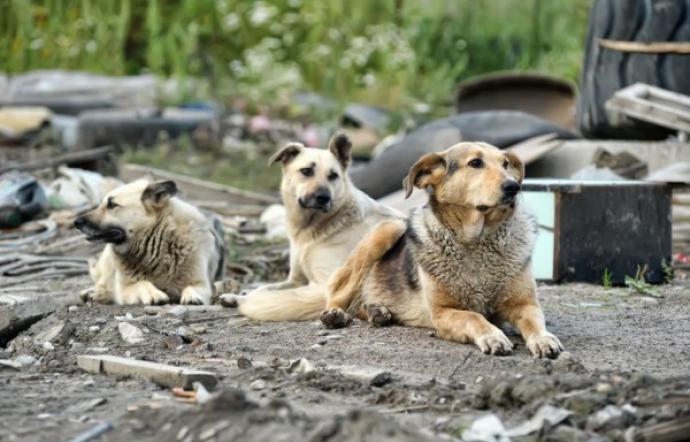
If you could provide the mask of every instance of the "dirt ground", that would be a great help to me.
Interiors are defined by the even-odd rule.
[[[0,352],[0,359],[14,360],[23,354],[36,358],[35,364],[16,368],[0,366],[0,441],[67,440],[108,421],[114,427],[100,440],[308,440],[321,441],[370,440],[432,440],[462,437],[478,416],[494,413],[509,430],[533,416],[539,407],[547,403],[572,412],[566,419],[517,440],[590,440],[595,437],[622,439],[626,427],[644,428],[690,414],[690,284],[682,281],[662,287],[663,298],[644,297],[622,288],[607,289],[586,285],[539,286],[549,329],[559,337],[568,351],[555,361],[532,359],[520,338],[509,330],[517,350],[508,357],[486,356],[472,346],[442,341],[429,330],[399,327],[375,328],[359,321],[344,330],[325,330],[318,321],[298,323],[256,323],[240,317],[234,309],[180,309],[83,305],[62,307],[22,332]],[[111,354],[212,371],[218,375],[222,396],[202,405],[184,403],[172,396],[171,391],[144,380],[85,373],[76,365],[78,354]],[[117,330],[120,321],[127,321],[144,331],[145,341],[136,345],[125,343]],[[76,291],[89,285],[87,277],[75,277],[64,283]],[[294,369],[289,362],[303,357],[314,366],[313,370]],[[595,413],[608,405],[619,412],[611,420]]]

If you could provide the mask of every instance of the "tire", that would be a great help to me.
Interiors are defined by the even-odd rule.
[[[690,0],[595,0],[590,13],[577,110],[577,127],[585,137],[596,138],[663,139],[673,131],[642,122],[616,127],[609,123],[605,110],[605,103],[616,91],[633,83],[641,82],[684,94],[690,94],[690,55],[629,53],[600,48],[598,42],[600,38],[615,40],[642,42],[690,41]]]

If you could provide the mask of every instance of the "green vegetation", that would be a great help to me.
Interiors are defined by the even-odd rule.
[[[613,286],[612,281],[613,273],[607,268],[605,268],[602,277],[602,285],[606,288],[610,288]]]
[[[314,0],[112,0],[7,0],[0,2],[0,69],[12,73],[41,68],[78,69],[110,74],[132,74],[151,72],[180,79],[201,78],[210,86],[204,93],[227,98],[241,96],[260,103],[281,103],[296,89],[307,89],[333,97],[392,106],[411,106],[420,102],[436,106],[448,105],[457,82],[476,74],[505,69],[539,70],[575,80],[578,76],[590,0],[381,0],[318,1]]]

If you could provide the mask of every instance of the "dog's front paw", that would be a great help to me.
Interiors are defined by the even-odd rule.
[[[195,305],[203,305],[209,303],[206,296],[205,296],[196,289],[191,287],[186,287],[182,292],[180,300],[180,304]]]
[[[511,353],[513,346],[512,342],[511,342],[500,329],[496,329],[482,335],[475,339],[475,344],[484,354],[501,355],[507,355]]]
[[[526,345],[534,357],[556,359],[560,353],[564,350],[564,348],[558,338],[554,335],[546,331],[541,334],[531,337],[526,341]]]
[[[163,292],[159,290],[140,290],[133,299],[130,299],[125,303],[130,304],[155,305],[166,304],[170,301],[168,295]]]
[[[90,301],[103,304],[107,304],[112,302],[111,296],[107,291],[98,289],[92,287],[83,290],[79,293],[82,302],[86,302]]]
[[[368,319],[374,327],[382,327],[390,325],[392,322],[392,315],[388,308],[384,306],[377,304],[368,304],[366,307],[366,311]]]
[[[234,308],[238,307],[239,304],[238,295],[237,295],[233,293],[226,293],[219,296],[219,302],[223,307]]]
[[[329,309],[323,311],[320,317],[320,319],[324,326],[331,329],[342,328],[346,327],[351,321],[352,319],[350,315],[341,309],[337,308]]]

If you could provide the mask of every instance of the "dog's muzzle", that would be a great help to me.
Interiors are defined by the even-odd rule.
[[[331,209],[332,203],[332,198],[330,192],[326,190],[319,190],[307,196],[299,198],[299,203],[302,208],[307,209],[322,210],[323,212],[327,212]]]
[[[502,193],[501,204],[508,204],[514,201],[517,195],[521,189],[521,184],[514,180],[507,180],[501,185]]]
[[[73,226],[83,233],[87,235],[87,240],[91,242],[104,243],[109,243],[117,245],[124,243],[126,241],[127,237],[125,230],[119,227],[113,226],[108,226],[102,227],[97,225],[84,216],[75,219]]]

